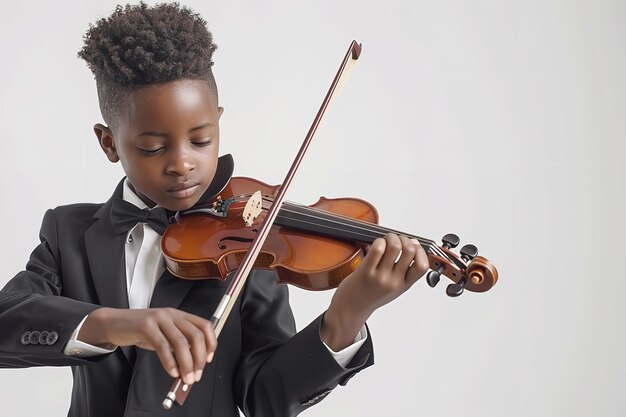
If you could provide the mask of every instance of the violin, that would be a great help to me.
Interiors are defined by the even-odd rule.
[[[478,254],[476,246],[470,244],[462,247],[459,256],[450,250],[458,246],[459,238],[452,234],[444,236],[441,248],[432,240],[378,225],[378,212],[372,204],[357,198],[341,198],[331,199],[323,197],[310,206],[287,202],[283,203],[269,235],[253,267],[275,270],[278,283],[288,283],[307,290],[325,290],[334,288],[357,268],[364,256],[363,247],[388,233],[402,234],[415,239],[421,244],[428,256],[431,270],[427,276],[428,283],[434,288],[443,274],[455,283],[448,285],[447,294],[454,297],[465,291],[482,292],[489,290],[497,282],[498,274],[492,263]],[[230,179],[219,194],[212,199],[185,212],[164,232],[161,243],[168,270],[178,278],[194,280],[214,277],[225,280],[228,274],[236,270],[258,231],[279,188],[249,177],[235,177]]]
[[[176,213],[171,224],[162,235],[161,246],[168,270],[175,276],[185,279],[208,279],[214,277],[224,280],[230,273],[235,272],[226,291],[210,320],[217,338],[252,268],[274,269],[279,283],[289,283],[305,289],[322,290],[336,287],[355,270],[364,257],[364,247],[388,233],[403,234],[418,241],[428,255],[430,271],[427,275],[427,282],[433,288],[443,275],[452,280],[446,291],[449,296],[458,296],[466,290],[474,292],[486,292],[497,282],[498,274],[494,264],[478,254],[476,246],[470,244],[461,247],[460,256],[450,250],[459,245],[459,237],[451,233],[443,237],[443,245],[439,246],[432,240],[378,226],[378,214],[375,207],[363,200],[355,198],[330,199],[322,197],[315,203],[309,206],[284,201],[286,192],[307,149],[328,108],[361,53],[361,44],[352,41],[328,92],[284,181],[278,186],[271,186],[255,179],[244,177],[232,177],[233,161],[229,155],[220,157],[214,179],[197,204],[183,213]],[[183,405],[191,388],[177,377],[163,401],[163,407],[168,410],[176,403]]]

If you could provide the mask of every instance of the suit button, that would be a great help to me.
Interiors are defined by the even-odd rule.
[[[39,340],[40,332],[36,331],[32,331],[30,335],[30,344],[36,345],[39,344]]]
[[[42,345],[46,345],[47,343],[47,338],[49,334],[49,332],[45,331],[41,331],[38,339],[38,343]]]
[[[46,341],[47,345],[53,345],[58,339],[58,333],[55,331],[53,331],[48,334],[47,339]]]
[[[30,333],[31,332],[27,331],[23,333],[21,337],[21,343],[24,345],[29,345],[30,343]]]

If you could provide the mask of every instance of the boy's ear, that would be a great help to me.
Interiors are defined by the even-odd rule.
[[[220,119],[223,113],[224,109],[224,108],[220,106],[219,108],[218,106],[218,120]]]
[[[100,146],[103,150],[109,160],[114,163],[119,161],[119,157],[116,150],[114,141],[112,133],[109,127],[103,125],[98,123],[94,125],[94,131],[97,137]]]

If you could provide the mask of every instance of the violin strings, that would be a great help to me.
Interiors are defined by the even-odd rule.
[[[334,229],[340,231],[345,230],[339,227],[334,227],[327,222],[334,223],[339,226],[347,227],[351,227],[350,232],[356,235],[367,237],[371,239],[368,243],[379,237],[383,237],[387,233],[404,234],[410,238],[414,238],[421,244],[437,254],[447,259],[449,257],[435,245],[431,240],[401,232],[396,230],[382,227],[372,223],[357,220],[343,217],[334,213],[329,214],[325,211],[304,206],[293,205],[301,211],[290,209],[284,205],[281,211],[285,210],[286,213],[293,213],[305,216],[315,220],[325,221],[327,223],[320,223],[319,225]],[[306,212],[308,211],[318,213],[318,216]]]
[[[411,238],[417,239],[418,242],[436,254],[450,260],[447,254],[440,249],[432,240],[423,238],[419,236],[415,236],[375,224],[319,209],[291,202],[284,202],[281,212],[299,214],[321,222],[322,223],[318,223],[303,221],[307,224],[323,226],[336,231],[338,235],[345,231],[345,226],[353,228],[349,231],[358,236],[366,242],[371,243],[375,238],[382,237],[387,233],[403,234]],[[334,223],[344,228],[334,227],[327,222]],[[264,196],[264,200],[269,203],[273,200]]]
[[[448,254],[441,250],[432,240],[408,234],[392,229],[384,228],[372,223],[356,220],[322,210],[308,207],[295,205],[294,207],[299,207],[300,211],[291,209],[284,205],[280,212],[291,213],[293,217],[286,217],[303,223],[326,228],[326,230],[334,230],[337,232],[333,236],[341,237],[342,232],[346,232],[352,233],[349,239],[356,238],[370,243],[376,238],[383,237],[385,233],[389,233],[404,234],[410,238],[414,238],[428,250],[454,264],[461,269],[467,267],[455,258],[451,258]],[[319,221],[315,222],[294,218],[293,213],[297,215],[304,216]],[[321,217],[307,213],[307,211],[320,213]],[[333,227],[329,222],[336,224],[341,227]],[[346,231],[346,227],[352,227]],[[343,218],[345,221],[338,221]]]
[[[436,245],[434,241],[424,238],[407,234],[399,231],[383,227],[376,224],[351,218],[338,214],[307,206],[291,202],[285,202],[279,213],[281,212],[285,214],[292,213],[298,214],[319,221],[319,223],[298,219],[292,219],[302,223],[319,226],[323,226],[329,229],[341,232],[346,231],[345,228],[340,228],[327,223],[331,222],[341,226],[347,226],[352,228],[352,230],[347,230],[370,244],[376,237],[382,237],[386,233],[390,233],[403,234],[415,239],[436,254],[458,265],[455,259],[452,259]],[[263,196],[263,201],[271,204],[272,200],[271,197]],[[248,195],[241,195],[236,198],[248,198]]]

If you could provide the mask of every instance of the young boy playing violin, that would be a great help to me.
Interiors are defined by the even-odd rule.
[[[118,8],[109,18],[99,20],[87,33],[83,49],[78,53],[94,72],[103,122],[93,126],[98,143],[110,162],[120,162],[126,175],[105,204],[71,204],[46,211],[40,233],[41,242],[34,250],[25,270],[17,274],[0,293],[0,363],[5,367],[72,366],[74,383],[69,416],[94,417],[131,416],[238,416],[238,407],[248,416],[294,416],[322,399],[335,387],[373,363],[373,347],[364,321],[377,309],[401,295],[429,269],[426,254],[417,241],[391,234],[374,241],[357,270],[340,283],[327,310],[297,334],[285,285],[276,285],[272,271],[254,270],[223,329],[218,343],[209,320],[228,283],[217,280],[190,281],[177,279],[164,268],[160,243],[165,211],[184,211],[198,202],[214,179],[218,164],[220,105],[211,67],[215,45],[202,17],[173,3],[149,7],[143,4]],[[165,411],[160,404],[174,377],[194,386],[185,404]]]

